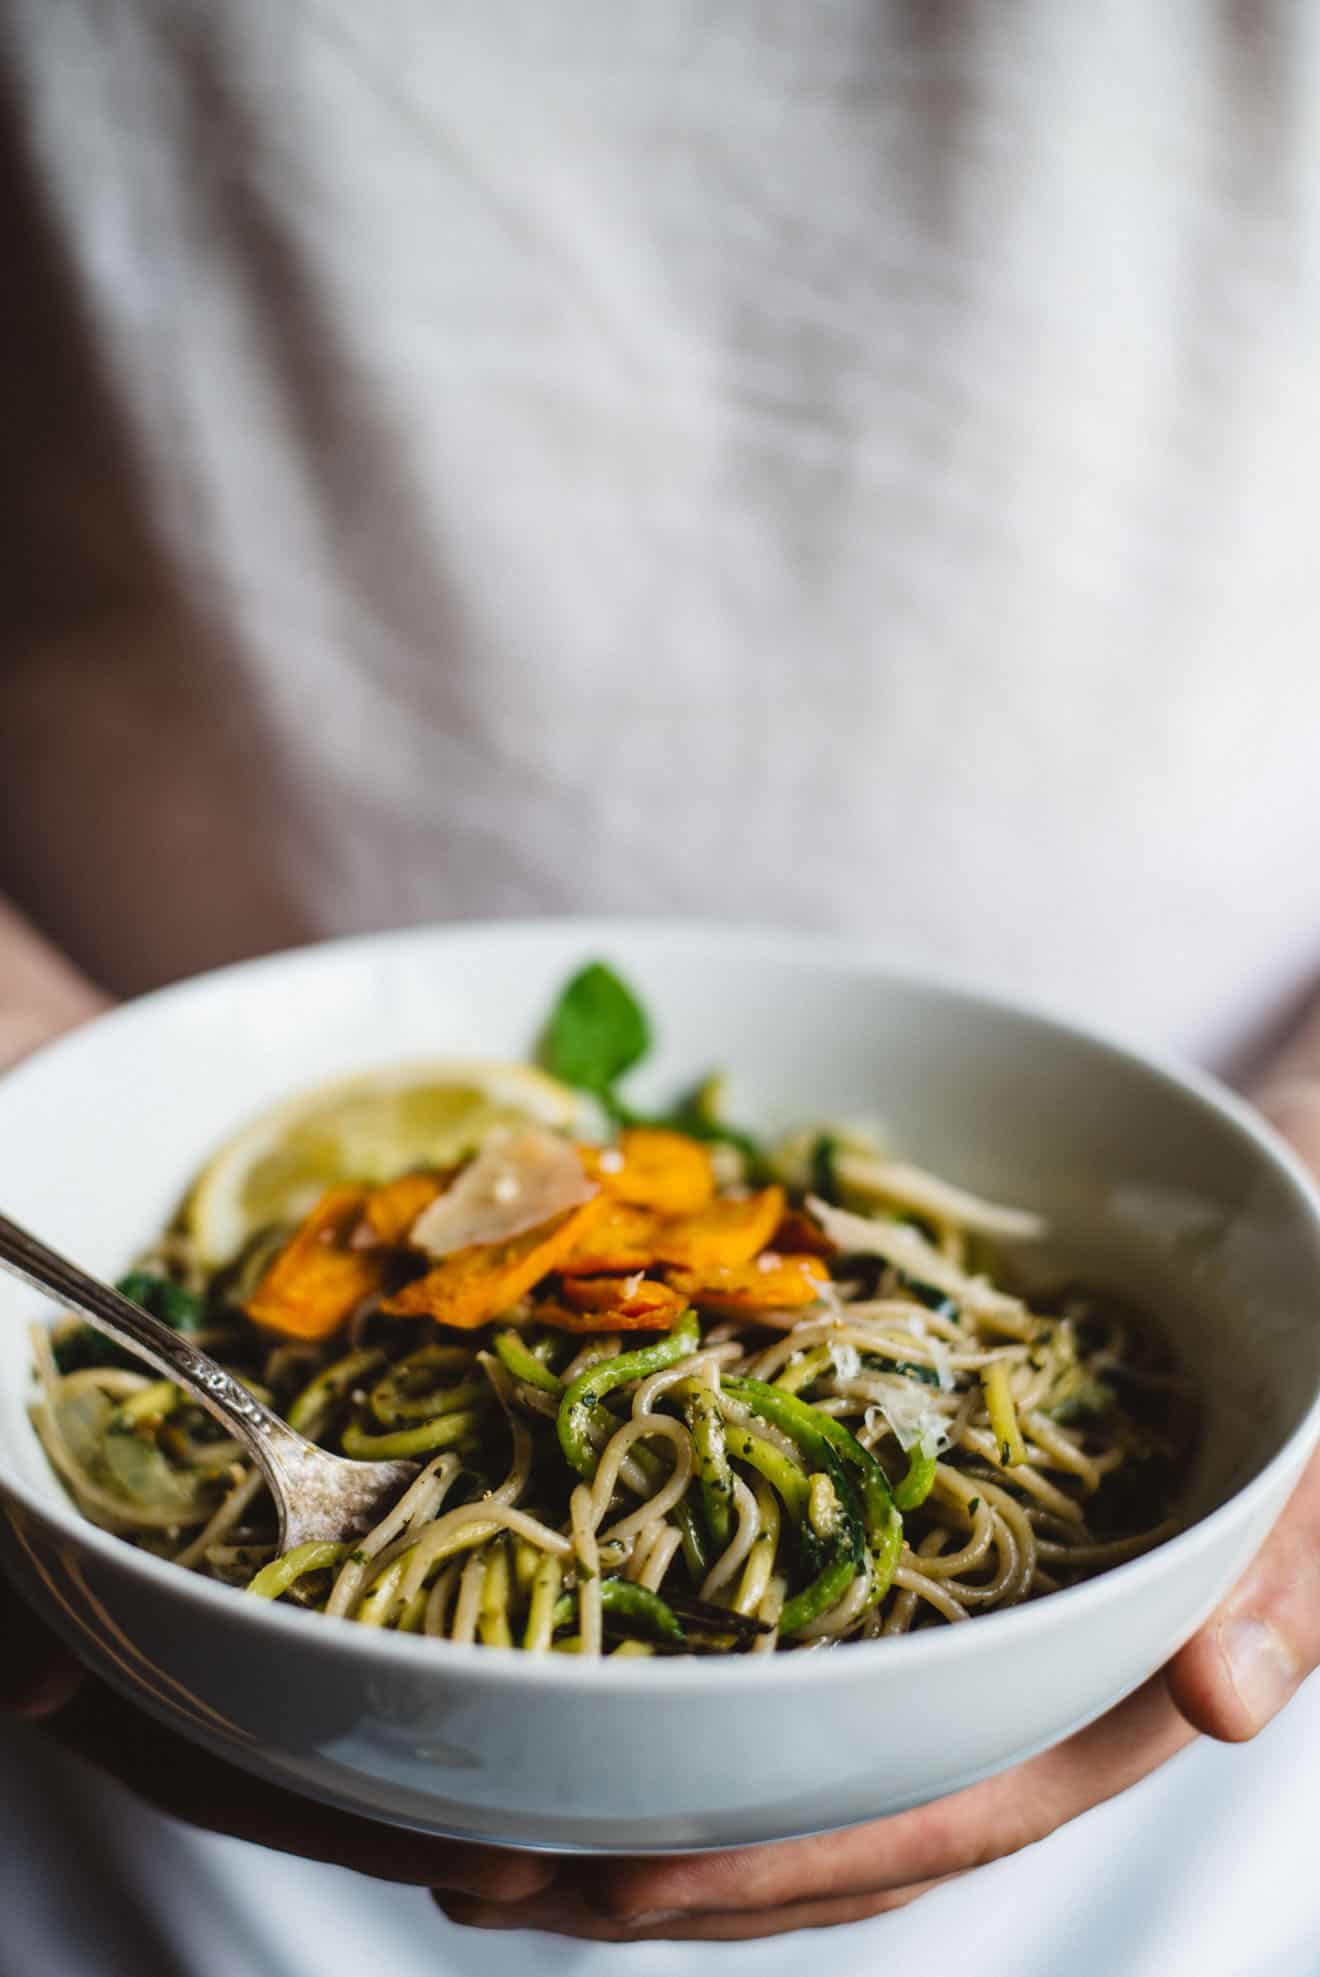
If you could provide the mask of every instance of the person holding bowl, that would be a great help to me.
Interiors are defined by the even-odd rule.
[[[555,18],[511,0],[470,19],[231,7],[216,17],[125,1],[114,22],[82,1],[16,8],[0,46],[14,277],[3,333],[21,392],[9,448],[24,553],[11,596],[4,709],[0,1056],[14,1060],[119,997],[233,957],[354,928],[527,911],[670,912],[851,929],[1232,1070],[1320,1171],[1320,1019],[1308,1005],[1318,946],[1305,848],[1320,825],[1313,480],[1316,36],[1289,10],[1091,18],[1034,3],[993,15],[839,4],[643,22],[582,0]],[[987,1970],[1082,1968],[1041,1885],[1099,1884],[1113,1932],[1092,1968],[1135,1973],[1168,1928],[1203,1972],[1294,1969],[1320,1946],[1320,1909],[1299,1863],[1240,1931],[1228,1864],[1256,1843],[1287,1864],[1320,1727],[1307,1694],[1278,1738],[1233,1762],[1194,1739],[1252,1740],[1291,1699],[1320,1655],[1320,1471],[1313,1467],[1243,1583],[1168,1669],[1101,1722],[1016,1770],[881,1825],[745,1853],[588,1866],[450,1845],[361,1823],[259,1784],[181,1744],[93,1683],[13,1604],[1,1651],[15,1730],[4,1758],[32,1933],[16,1967],[99,1967],[68,1921],[60,1843],[99,1804],[121,1904],[80,1883],[107,1932],[139,1930],[164,1968],[223,1970],[194,1916],[242,1916],[253,1968],[336,1968],[356,1930],[406,1968],[435,1968],[437,1918],[406,1895],[233,1849],[92,1796],[42,1755],[59,1742],[192,1828],[423,1888],[472,1929],[723,1943],[835,1925],[839,1968],[962,1940]],[[1187,1841],[1212,1863],[1189,1914]],[[1251,1779],[1255,1836],[1223,1823]],[[479,1939],[448,1936],[443,1953],[475,1969]],[[277,1892],[300,1889],[296,1930]]]

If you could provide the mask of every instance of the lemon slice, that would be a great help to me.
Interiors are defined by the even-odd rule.
[[[297,1094],[254,1119],[216,1153],[196,1181],[184,1205],[182,1219],[208,1267],[229,1261],[258,1228],[303,1217],[327,1188],[344,1181],[383,1182],[417,1166],[450,1164],[473,1152],[493,1127],[530,1121],[571,1130],[581,1122],[581,1096],[530,1065],[457,1061],[390,1067]]]

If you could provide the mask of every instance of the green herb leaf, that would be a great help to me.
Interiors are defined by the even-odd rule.
[[[119,1280],[116,1286],[120,1293],[179,1332],[186,1333],[201,1330],[204,1323],[204,1303],[200,1296],[164,1277],[144,1271],[134,1271]]]
[[[863,1366],[886,1372],[898,1373],[930,1387],[938,1388],[940,1381],[937,1369],[924,1363],[906,1362],[875,1353],[864,1352],[861,1356]]]
[[[203,1300],[182,1286],[152,1272],[133,1271],[117,1282],[116,1288],[130,1300],[183,1334],[201,1330],[205,1321]],[[145,1362],[89,1325],[70,1330],[54,1343],[54,1358],[62,1375],[89,1368],[117,1368],[141,1372]]]
[[[114,1368],[138,1372],[144,1371],[144,1362],[89,1326],[81,1326],[69,1330],[52,1342],[53,1357],[60,1373],[66,1375],[89,1368]]]
[[[651,1040],[648,1021],[642,1007],[625,983],[606,965],[597,961],[581,969],[565,986],[551,1014],[541,1043],[541,1062],[550,1073],[569,1084],[599,1096],[607,1096],[614,1081],[646,1055]]]
[[[837,1206],[840,1198],[836,1161],[838,1149],[837,1139],[829,1133],[820,1133],[812,1145],[809,1160],[810,1192],[820,1198]]]
[[[953,1323],[961,1323],[957,1302],[947,1294],[910,1276],[900,1270],[897,1274],[901,1284],[924,1305],[938,1316],[950,1319]]]
[[[704,1142],[725,1142],[741,1153],[748,1180],[756,1184],[769,1177],[769,1166],[761,1146],[753,1137],[721,1117],[722,1078],[713,1073],[666,1111],[654,1115],[633,1110],[616,1095],[613,1083],[645,1055],[652,1041],[646,1013],[629,987],[605,964],[597,961],[586,966],[566,984],[550,1016],[541,1042],[540,1061],[552,1074],[599,1099],[617,1126],[661,1128],[681,1132]]]

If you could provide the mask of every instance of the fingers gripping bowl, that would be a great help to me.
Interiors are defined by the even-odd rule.
[[[846,1823],[940,1794],[1049,1742],[1108,1706],[1169,1656],[1255,1551],[1300,1469],[1313,1434],[1320,1351],[1313,1315],[1320,1242],[1310,1188],[1248,1116],[1207,1088],[1035,1015],[887,973],[864,949],[703,930],[561,925],[426,933],[344,944],[230,971],[135,1005],[46,1053],[0,1085],[0,1198],[13,1213],[105,1274],[120,1274],[168,1219],[183,1182],[233,1130],[286,1094],[392,1058],[524,1056],[558,984],[588,955],[604,951],[647,992],[661,1046],[628,1095],[652,1106],[705,1066],[727,1069],[740,1117],[772,1132],[804,1119],[879,1114],[895,1146],[969,1187],[1048,1215],[1055,1260],[1159,1313],[1205,1401],[1204,1433],[1181,1506],[1185,1532],[1100,1578],[962,1625],[816,1652],[659,1660],[514,1655],[410,1637],[269,1605],[145,1555],[81,1520],[52,1476],[28,1420],[30,1296],[5,1284],[0,1387],[8,1564],[100,1673],[180,1729],[252,1769],[344,1805],[441,1832],[532,1845],[630,1852],[749,1842]]]

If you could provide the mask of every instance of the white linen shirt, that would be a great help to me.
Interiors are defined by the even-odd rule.
[[[1320,959],[1320,559],[1320,57],[1318,12],[1300,5],[906,6],[881,0],[728,0],[719,8],[571,0],[363,8],[347,0],[11,0],[0,33],[13,242],[0,344],[16,392],[7,451],[19,502],[0,739],[0,886],[117,992],[296,939],[423,920],[560,911],[651,912],[865,930],[901,952],[1220,1064],[1239,1059],[1313,984]],[[1250,1751],[1201,1748],[1027,1854],[829,1940],[837,1973],[924,1964],[956,1942],[988,1977],[1143,1976],[1186,1966],[1206,1977],[1284,1977],[1320,1966],[1320,1901],[1305,1857],[1320,1704],[1309,1693]],[[594,1948],[456,1932],[418,1896],[176,1829],[79,1780],[10,1738],[0,1973],[160,1967],[192,1977],[346,1971],[738,1972],[796,1968],[801,1946]],[[97,1830],[105,1872],[72,1880],[62,1834]]]

